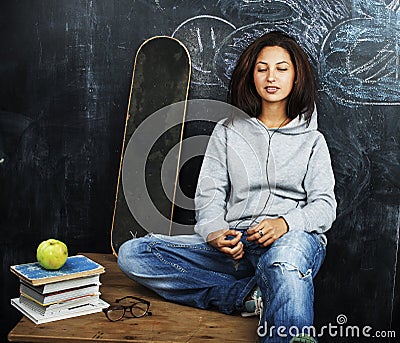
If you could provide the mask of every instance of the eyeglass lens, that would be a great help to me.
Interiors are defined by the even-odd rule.
[[[148,305],[140,302],[135,304],[131,307],[130,306],[130,311],[133,317],[140,317],[145,316],[148,310]]]
[[[106,314],[109,320],[112,321],[117,321],[123,318],[125,313],[125,310],[123,306],[110,306],[107,310]]]

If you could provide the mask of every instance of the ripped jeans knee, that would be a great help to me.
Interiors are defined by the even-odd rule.
[[[312,275],[312,269],[309,269],[305,271],[300,270],[299,267],[295,266],[292,264],[285,262],[276,262],[272,264],[272,265],[281,269],[282,274],[284,274],[286,272],[292,272],[297,271],[299,278],[302,279],[309,277]]]
[[[265,268],[277,267],[280,268],[281,274],[288,272],[297,271],[298,276],[303,279],[308,277],[313,278],[317,273],[324,259],[326,250],[325,246],[316,235],[304,232],[290,232],[290,234],[286,234],[272,244],[269,250],[264,253],[260,258],[258,265],[260,271]]]

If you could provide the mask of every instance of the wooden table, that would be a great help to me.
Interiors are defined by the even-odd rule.
[[[243,318],[239,315],[230,316],[213,311],[202,310],[180,305],[165,301],[153,292],[134,282],[119,270],[114,256],[110,254],[84,254],[104,266],[107,271],[101,275],[101,298],[112,304],[116,299],[128,295],[135,295],[151,301],[152,316],[137,318],[125,318],[118,322],[109,322],[103,313],[99,313],[37,325],[36,325],[24,316],[8,335],[9,342],[81,342],[88,341],[113,342],[257,342],[257,336],[256,332],[258,317]]]

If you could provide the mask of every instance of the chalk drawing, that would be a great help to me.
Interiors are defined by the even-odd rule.
[[[380,18],[385,21],[389,18],[396,17],[396,13],[400,12],[400,0],[371,0],[367,1],[363,0],[353,0],[353,17]]]
[[[306,51],[316,69],[318,58],[319,48],[327,32],[336,24],[349,16],[350,11],[342,1],[317,0],[312,3],[307,2],[301,3],[292,0],[282,1],[258,0],[252,1],[246,0],[234,2],[226,0],[219,0],[218,5],[223,16],[230,19],[229,21],[215,16],[203,15],[187,19],[175,29],[172,35],[182,41],[187,47],[191,54],[193,62],[193,84],[208,86],[212,85],[227,88],[231,73],[241,53],[249,43],[262,34],[272,30],[280,30],[289,34],[295,38]]]
[[[388,4],[387,3],[387,8],[393,11],[398,12],[400,9],[400,0],[393,0],[393,1]]]
[[[299,18],[293,16],[297,14],[293,12],[293,7],[281,1],[259,0],[251,0],[237,1],[223,0],[219,2],[221,12],[224,17],[230,18],[230,20],[240,22],[244,26],[254,23],[261,22],[278,23],[291,22]]]
[[[361,18],[345,21],[331,31],[322,44],[320,59],[320,73],[325,91],[338,102],[348,105],[400,105],[400,89],[399,85],[400,65],[400,25],[394,25],[386,26],[372,18]]]
[[[190,53],[192,61],[193,72],[192,77],[192,83],[206,85],[218,85],[218,79],[215,74],[212,57],[216,49],[221,43],[225,36],[234,30],[235,26],[228,21],[218,17],[207,15],[196,16],[186,20],[177,27],[171,35],[178,39],[186,46]]]

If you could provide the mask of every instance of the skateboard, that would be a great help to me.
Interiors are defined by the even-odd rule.
[[[178,179],[178,169],[184,126],[191,71],[191,60],[187,49],[179,40],[166,36],[157,36],[144,41],[138,49],[135,57],[130,94],[124,132],[111,231],[111,245],[114,256],[118,256],[118,250],[122,243],[134,237],[139,237],[162,227],[168,232],[171,228],[174,208],[174,200]],[[164,163],[167,159],[170,163]]]

